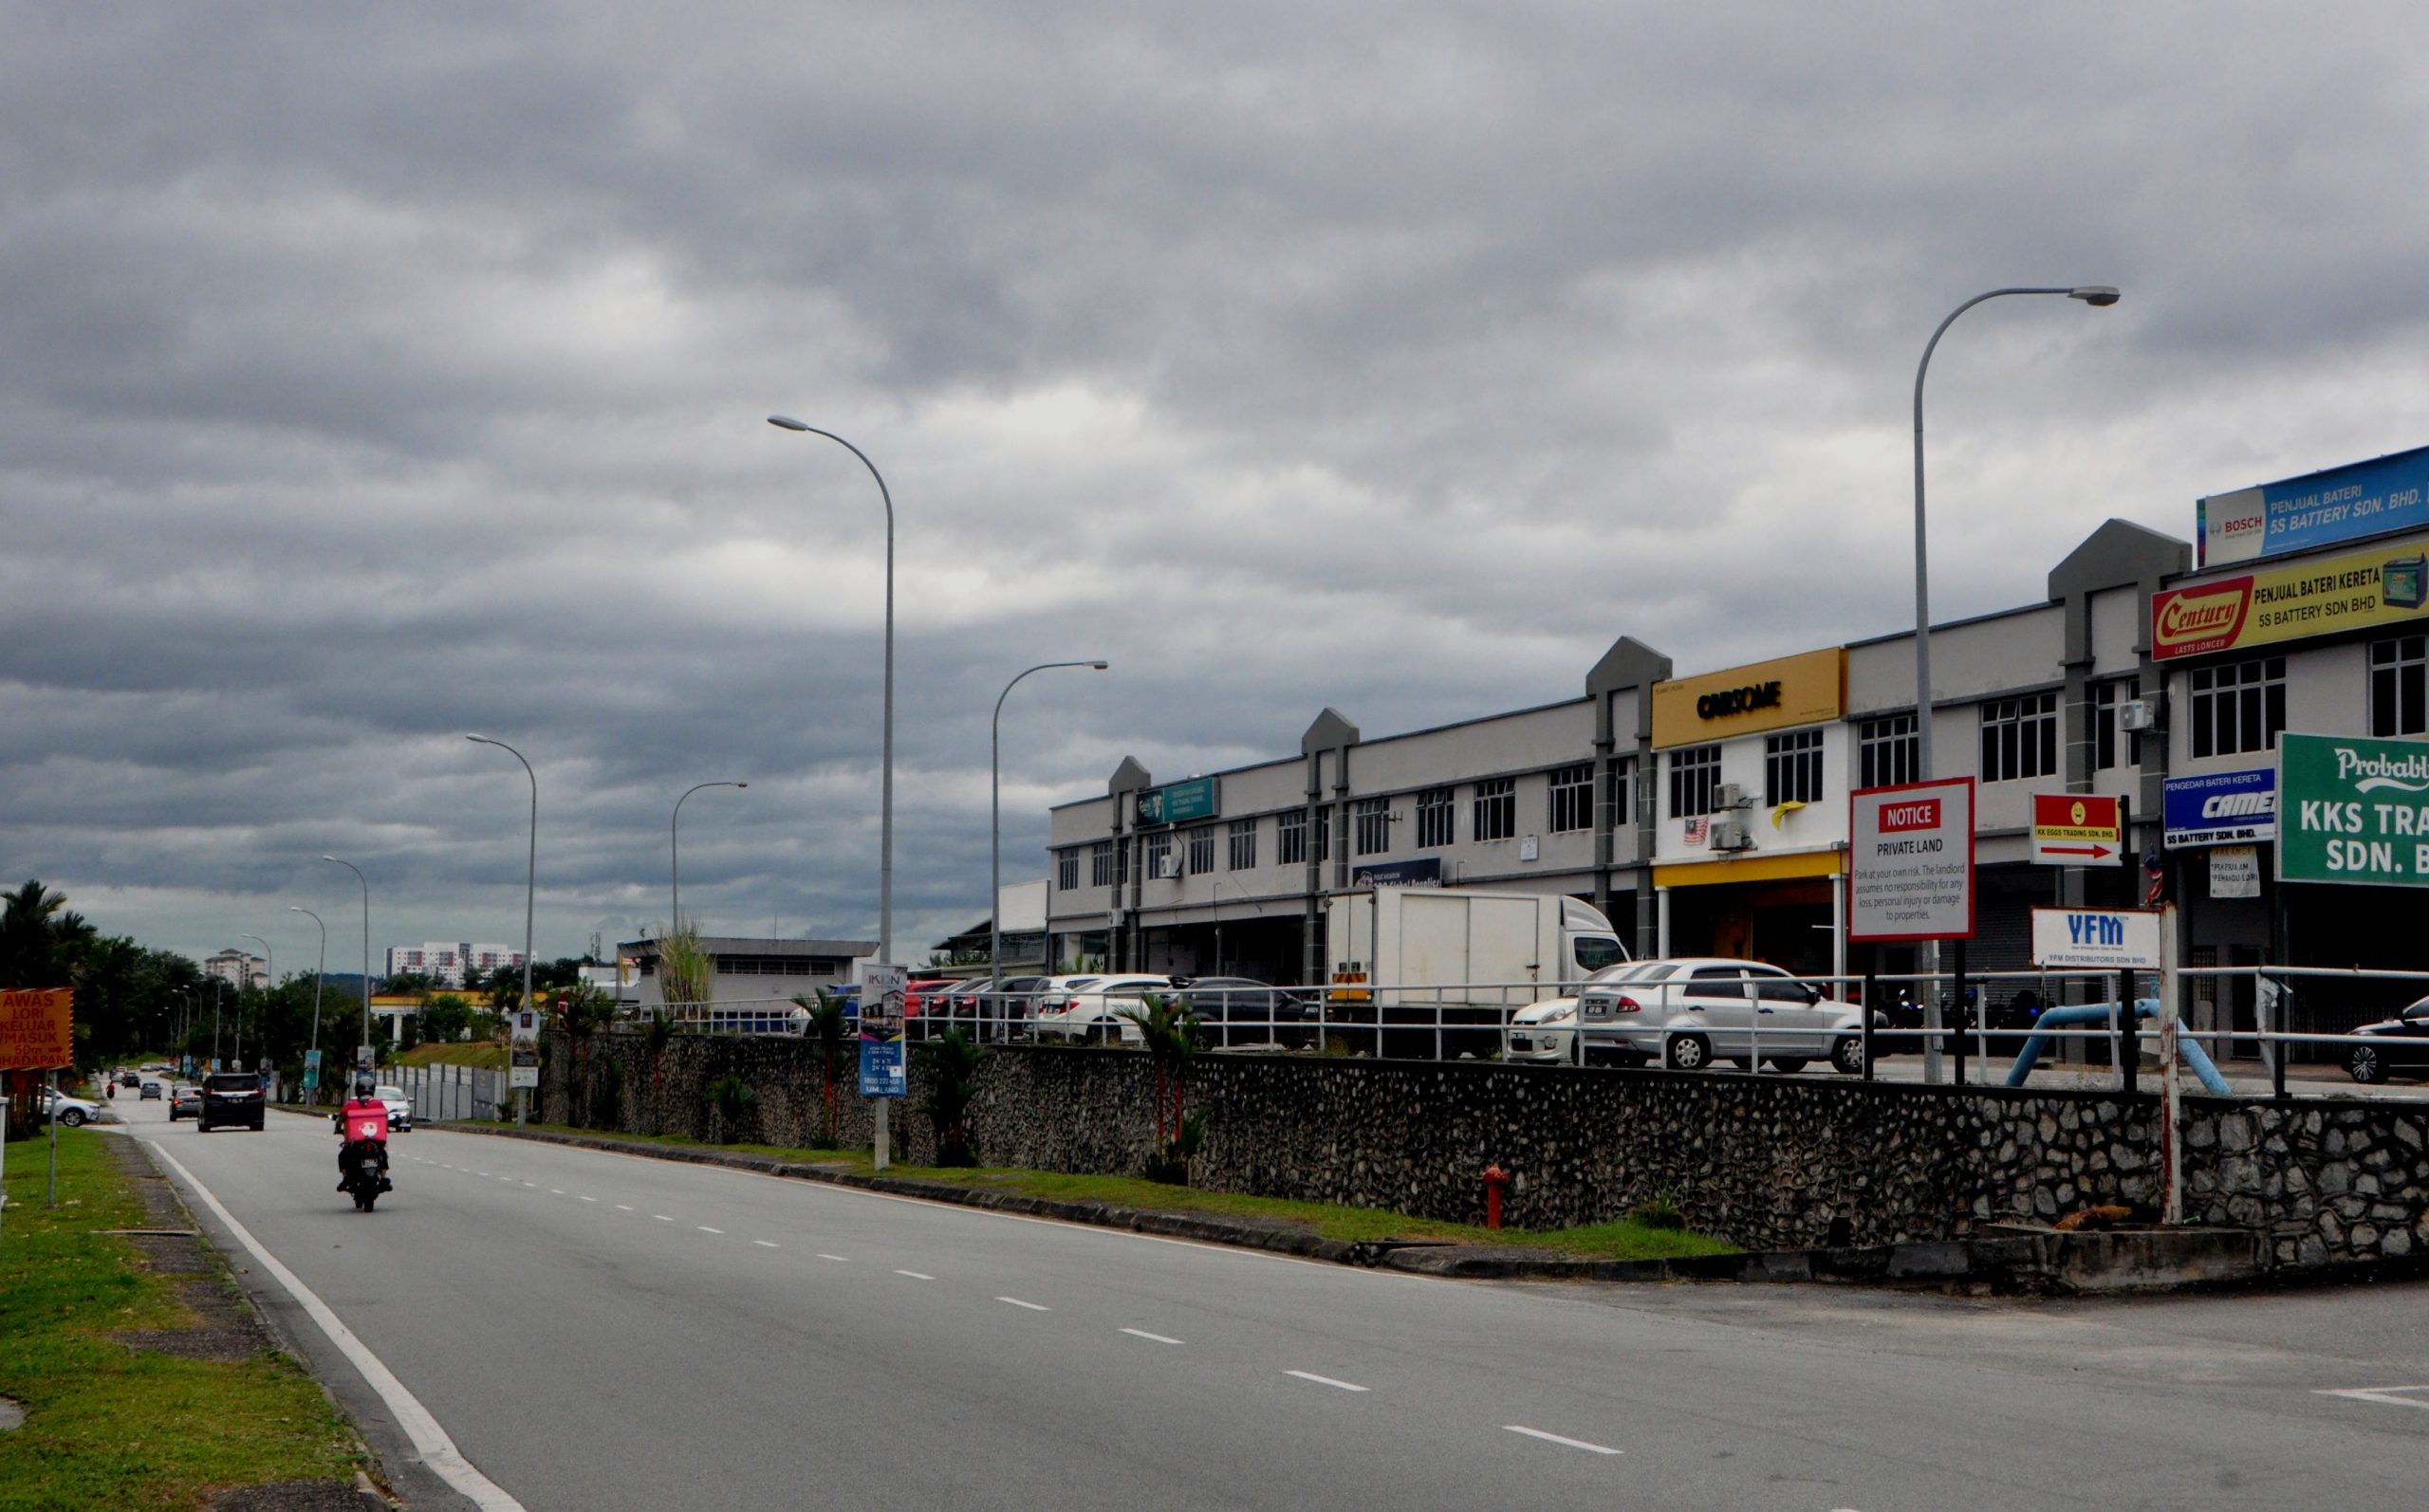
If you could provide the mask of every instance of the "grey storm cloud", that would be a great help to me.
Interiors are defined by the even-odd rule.
[[[685,901],[720,931],[873,931],[882,517],[873,484],[843,449],[761,423],[786,411],[850,434],[884,470],[899,509],[899,931],[914,949],[985,913],[988,713],[1005,680],[1033,661],[1107,655],[1115,671],[1032,680],[1006,709],[1009,872],[1038,874],[1047,804],[1094,792],[1124,752],[1170,774],[1280,754],[1326,703],[1378,733],[1569,696],[1612,637],[1631,633],[1696,671],[1899,628],[1908,589],[1908,398],[1920,342],[1957,300],[2002,283],[2118,283],[2117,309],[2012,300],[1970,315],[1935,358],[1930,397],[1936,606],[1952,617],[2030,600],[2056,558],[2111,514],[2186,535],[2196,496],[2416,444],[2429,380],[2420,275],[2429,69],[2409,8],[1604,6],[619,5],[53,7],[9,3],[0,75],[0,692],[1,871],[60,885],[105,929],[200,953],[258,931],[298,948],[289,902],[352,921],[354,859],[372,876],[375,942],[515,937],[528,798],[520,766],[463,732],[513,741],[540,771],[540,950],[564,954],[664,917],[668,810],[695,781],[750,780],[685,807]]]

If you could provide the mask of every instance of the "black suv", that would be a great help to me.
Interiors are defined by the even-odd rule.
[[[203,1082],[198,1120],[200,1131],[207,1133],[221,1125],[246,1126],[257,1132],[264,1128],[266,1100],[259,1076],[250,1073],[216,1073],[207,1076]]]

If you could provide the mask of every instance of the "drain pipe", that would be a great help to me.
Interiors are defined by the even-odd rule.
[[[2055,1006],[2044,1010],[2036,1020],[2036,1030],[2029,1038],[2003,1084],[2011,1088],[2023,1087],[2052,1038],[2039,1029],[2106,1023],[2117,1006],[2112,1003]],[[2205,1091],[2214,1096],[2232,1097],[2232,1091],[2202,1046],[2193,1038],[2178,1037],[2178,1056],[2201,1083]],[[2158,1019],[2160,1005],[2156,997],[2137,1000],[2134,1016],[2138,1019]]]

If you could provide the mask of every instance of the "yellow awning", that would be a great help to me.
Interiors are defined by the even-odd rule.
[[[1653,869],[1656,888],[1762,882],[1832,876],[1845,870],[1845,853],[1834,850],[1786,855],[1758,856],[1704,862],[1658,865]]]

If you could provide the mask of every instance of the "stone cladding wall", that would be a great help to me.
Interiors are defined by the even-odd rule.
[[[2417,1102],[2331,1099],[2278,1103],[2188,1097],[2185,1104],[2183,1203],[2187,1216],[2210,1223],[2259,1229],[2267,1234],[2273,1263],[2299,1266],[2429,1256],[2429,1150],[2424,1150],[2429,1106]]]

